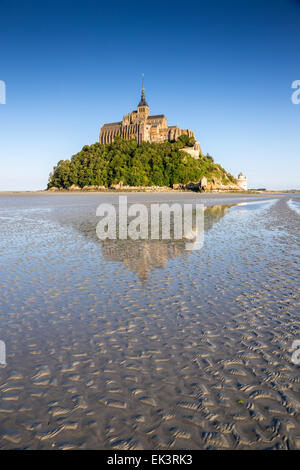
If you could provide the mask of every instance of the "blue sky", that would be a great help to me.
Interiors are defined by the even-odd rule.
[[[165,113],[169,125],[192,128],[200,142],[203,152],[209,153],[230,172],[236,175],[241,171],[248,176],[250,187],[266,187],[270,189],[300,188],[300,105],[291,104],[292,82],[300,78],[299,54],[300,36],[300,0],[221,0],[151,3],[147,2],[55,1],[0,1],[0,80],[6,81],[7,103],[0,106],[0,190],[32,190],[46,188],[49,173],[58,160],[68,158],[79,151],[83,145],[97,142],[102,123],[120,120],[125,113],[136,108],[140,95],[141,73],[145,74],[146,97],[152,114]]]

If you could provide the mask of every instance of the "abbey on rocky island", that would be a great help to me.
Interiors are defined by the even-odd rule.
[[[189,129],[181,129],[177,126],[168,126],[166,118],[164,114],[156,115],[149,115],[149,106],[145,97],[144,80],[143,78],[142,87],[141,98],[136,110],[124,116],[121,122],[105,123],[100,130],[100,144],[107,144],[113,142],[115,137],[119,136],[124,139],[135,139],[139,145],[143,141],[160,143],[166,141],[176,141],[180,135],[184,134],[194,138],[194,133]],[[194,146],[188,148],[189,153],[195,158],[199,158],[201,151],[199,142],[196,141]]]

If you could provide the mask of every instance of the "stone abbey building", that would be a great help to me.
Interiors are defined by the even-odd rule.
[[[180,135],[185,134],[190,137],[194,137],[194,133],[188,129],[183,130],[176,126],[168,126],[166,118],[164,114],[156,115],[149,115],[149,107],[145,97],[144,80],[143,78],[141,98],[136,110],[124,116],[121,122],[108,123],[103,125],[100,132],[100,143],[105,144],[113,142],[115,137],[119,136],[124,139],[136,139],[139,145],[142,141],[155,142],[160,143],[160,142],[177,140]],[[199,158],[200,149],[200,145],[197,141],[193,147],[189,147],[189,153],[195,158]]]

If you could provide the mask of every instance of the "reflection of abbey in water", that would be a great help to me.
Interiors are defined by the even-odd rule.
[[[185,240],[130,240],[100,240],[102,255],[106,260],[116,262],[122,262],[126,268],[138,275],[141,280],[146,280],[153,269],[165,268],[168,260],[183,256],[188,256],[191,252],[185,249]],[[206,208],[204,214],[204,225],[205,231],[209,230],[213,227],[214,223],[218,222],[225,214],[228,208],[232,207],[232,205],[223,206],[219,205]]]
[[[168,259],[173,259],[190,252],[185,251],[185,243],[181,240],[174,241],[150,240],[140,240],[136,241],[132,240],[106,240],[101,242],[101,247],[102,255],[107,261],[122,262],[126,268],[138,275],[141,280],[147,279],[151,270],[159,268],[165,268]]]
[[[59,218],[59,222],[63,225],[69,225],[78,232],[101,248],[101,253],[104,260],[114,262],[123,263],[125,268],[136,274],[142,280],[146,280],[153,269],[162,269],[166,267],[167,261],[182,256],[188,256],[193,252],[185,250],[186,244],[186,239],[178,240],[170,239],[172,240],[131,240],[133,239],[121,240],[117,239],[113,240],[108,239],[100,241],[96,234],[96,227],[98,219],[93,219],[91,214],[87,213],[84,217],[79,219],[72,216],[69,220],[65,215]],[[204,213],[204,225],[205,231],[210,230],[226,213],[228,209],[236,205],[222,205],[206,207]]]

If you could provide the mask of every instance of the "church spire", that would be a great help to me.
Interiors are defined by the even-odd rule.
[[[138,105],[139,106],[147,106],[149,107],[146,100],[145,96],[144,81],[144,74],[142,74],[142,86],[141,99]]]

